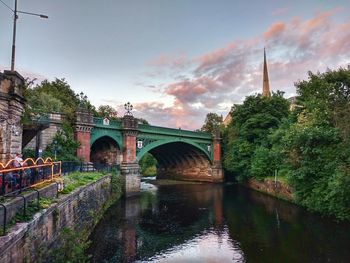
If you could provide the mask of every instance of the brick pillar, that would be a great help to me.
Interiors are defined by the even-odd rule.
[[[139,193],[141,181],[140,176],[140,171],[138,163],[136,157],[136,140],[138,132],[138,125],[137,120],[131,115],[124,115],[122,122],[124,148],[123,149],[123,160],[121,166],[121,176],[123,183],[123,190],[126,196],[134,195]]]
[[[4,71],[4,73],[0,73],[0,162],[6,162],[13,157],[18,152],[22,152],[22,140],[23,128],[20,121],[23,113],[25,101],[23,95],[25,79],[17,72],[15,71]]]
[[[213,136],[213,157],[212,174],[213,182],[222,182],[224,178],[221,160],[221,144],[220,131],[218,130],[216,130]]]
[[[90,162],[90,137],[91,131],[93,127],[93,115],[88,111],[84,109],[79,108],[76,112],[76,120],[75,131],[74,135],[76,142],[77,140],[80,144],[80,145],[77,150],[77,157],[81,159],[84,162]]]

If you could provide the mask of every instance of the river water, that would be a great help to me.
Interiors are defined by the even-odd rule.
[[[258,192],[235,185],[226,185],[191,183],[163,181],[153,181],[152,184],[142,182],[142,192],[140,196],[119,201],[109,208],[90,236],[91,245],[88,251],[91,256],[91,262],[211,262],[329,262],[350,262],[350,224],[338,224],[287,202],[279,200]]]

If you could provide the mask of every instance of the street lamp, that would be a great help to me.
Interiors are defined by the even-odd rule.
[[[15,51],[16,33],[16,22],[18,18],[18,13],[29,15],[38,16],[38,17],[47,19],[49,17],[46,15],[40,14],[28,12],[22,11],[17,10],[17,0],[15,0],[15,8],[14,10],[8,6],[6,5],[13,13],[14,14],[13,29],[13,36],[12,47],[11,66],[11,71],[14,71],[15,63]]]
[[[131,111],[133,110],[133,106],[130,102],[126,102],[128,103],[124,104],[124,109],[125,107],[126,113],[123,115],[128,116],[133,116],[132,112]]]

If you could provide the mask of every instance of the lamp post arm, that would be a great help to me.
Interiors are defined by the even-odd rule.
[[[47,20],[48,16],[46,15],[40,14],[28,12],[22,11],[17,11],[17,13],[25,14],[29,15],[38,16],[41,18],[46,18]]]

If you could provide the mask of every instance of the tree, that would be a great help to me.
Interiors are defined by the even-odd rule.
[[[350,70],[341,68],[336,71],[328,71],[322,74],[309,72],[309,80],[296,83],[297,91],[299,95],[299,103],[303,106],[303,110],[299,114],[296,122],[290,125],[289,129],[285,130],[280,142],[285,156],[286,164],[289,168],[289,180],[295,191],[296,201],[312,210],[329,215],[334,215],[340,219],[350,219],[350,152],[349,125],[350,117],[347,113],[350,106]]]
[[[150,153],[146,153],[141,159],[139,163],[141,171],[141,174],[144,176],[156,176],[157,168],[156,169],[157,161]]]
[[[318,111],[319,117],[329,121],[332,126],[339,128],[341,134],[344,138],[350,136],[350,65],[347,69],[341,68],[335,71],[329,70],[324,73],[319,73],[315,74],[309,71],[309,79],[305,81],[296,82],[297,91],[299,95],[297,102],[303,105],[307,112],[313,112]]]
[[[118,117],[118,113],[114,108],[109,105],[102,105],[98,107],[97,114],[96,116],[104,118],[105,117],[109,118],[110,119],[117,119]]]
[[[269,136],[289,114],[289,105],[287,100],[283,98],[283,92],[278,92],[269,97],[264,97],[260,95],[248,96],[242,105],[235,105],[234,109],[232,113],[233,121],[229,124],[224,133],[224,142],[228,145],[224,147],[224,168],[235,175],[237,180],[243,181],[252,177],[259,179],[270,175],[275,168],[273,159],[270,153],[272,146],[269,140]]]
[[[138,123],[141,124],[149,125],[149,122],[145,119],[141,118],[137,118]]]
[[[223,122],[222,117],[215,113],[208,113],[206,116],[206,118],[204,124],[201,128],[200,130],[206,132],[210,132],[208,133],[214,134],[214,133],[217,129],[221,127],[222,123]]]

